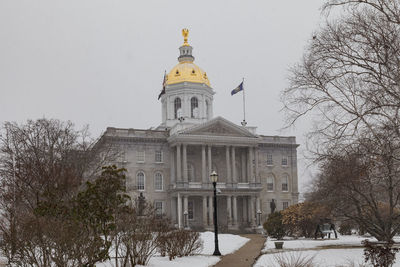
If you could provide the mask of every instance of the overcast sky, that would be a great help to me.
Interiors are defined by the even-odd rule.
[[[9,121],[24,122],[28,119],[53,118],[72,121],[79,127],[88,124],[94,137],[99,136],[108,126],[126,128],[147,128],[158,126],[161,121],[161,106],[157,98],[160,91],[164,70],[168,71],[177,64],[178,48],[183,42],[180,29],[189,28],[189,42],[194,48],[195,63],[205,70],[216,93],[214,100],[214,116],[222,116],[238,125],[242,119],[242,94],[230,96],[230,91],[238,85],[244,76],[247,103],[246,116],[249,125],[258,127],[257,133],[267,135],[295,135],[303,150],[305,146],[304,135],[311,123],[305,120],[295,128],[281,131],[284,119],[278,94],[286,87],[289,67],[300,60],[307,42],[323,20],[320,9],[324,0],[202,1],[150,1],[58,0],[38,1],[1,0],[0,5],[0,122]],[[299,148],[299,182],[301,191],[309,180],[311,174]]]

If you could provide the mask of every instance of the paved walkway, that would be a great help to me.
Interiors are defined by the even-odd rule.
[[[231,254],[226,255],[222,257],[221,261],[220,261],[213,267],[251,267],[255,262],[255,260],[259,255],[263,247],[266,240],[262,235],[258,234],[247,234],[242,236],[251,239],[247,243],[238,250]]]

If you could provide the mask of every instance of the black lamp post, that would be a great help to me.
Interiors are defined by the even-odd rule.
[[[215,239],[214,237],[215,245],[215,249],[213,255],[216,256],[221,256],[221,254],[219,250],[218,241],[218,231],[217,212],[217,204],[216,189],[216,185],[218,178],[218,174],[214,171],[213,171],[210,176],[210,180],[212,181],[214,189],[214,225]]]

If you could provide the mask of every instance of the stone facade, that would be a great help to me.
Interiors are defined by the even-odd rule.
[[[108,128],[102,139],[117,146],[122,153],[117,163],[128,170],[127,190],[135,199],[141,191],[147,200],[151,201],[179,227],[212,228],[212,186],[208,175],[215,170],[219,176],[217,187],[220,191],[218,195],[218,216],[219,224],[227,229],[251,229],[260,225],[271,211],[270,203],[274,198],[277,211],[298,202],[298,187],[296,153],[297,145],[294,137],[266,136],[254,134],[244,127],[236,125],[220,117],[170,135],[169,130],[144,130]]]
[[[212,171],[216,171],[219,176],[217,185],[218,191],[218,222],[222,229],[250,230],[259,227],[271,211],[271,203],[273,199],[277,210],[281,210],[298,202],[297,151],[296,137],[266,136],[256,134],[256,128],[237,125],[221,117],[213,118],[213,99],[214,91],[211,87],[206,73],[193,63],[192,48],[186,42],[180,49],[179,62],[166,77],[163,90],[160,95],[162,116],[160,125],[155,129],[148,130],[108,128],[98,144],[108,143],[118,148],[120,155],[117,164],[127,169],[127,190],[134,199],[141,193],[154,204],[158,212],[167,215],[177,227],[213,228],[213,203],[212,199],[213,189],[209,177]]]

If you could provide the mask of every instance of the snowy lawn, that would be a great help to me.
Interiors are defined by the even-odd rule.
[[[350,248],[346,249],[333,249],[317,250],[295,251],[283,252],[280,254],[266,254],[261,256],[253,267],[262,267],[279,266],[276,262],[276,257],[290,258],[293,257],[295,258],[300,257],[308,257],[306,258],[314,257],[314,262],[317,266],[332,267],[339,265],[345,265],[351,263],[356,263],[355,267],[359,263],[363,263],[363,249],[353,249]],[[400,266],[399,264],[394,266]]]
[[[295,258],[307,258],[314,257],[314,262],[317,266],[332,267],[341,265],[345,266],[354,262],[356,267],[358,263],[364,263],[363,248],[351,248],[354,246],[361,246],[361,241],[367,239],[371,241],[376,241],[376,239],[374,238],[358,236],[352,235],[354,236],[339,236],[338,239],[320,239],[316,240],[312,239],[284,240],[283,250],[279,253],[274,247],[275,240],[268,239],[263,250],[264,254],[258,259],[254,267],[265,267],[278,266],[275,259],[278,257],[286,259]],[[395,267],[400,267],[400,253],[397,253],[398,262],[393,265]],[[398,236],[395,241],[399,243],[400,239]],[[326,245],[330,247],[325,249]],[[335,246],[339,248],[331,248]],[[350,248],[342,248],[347,246]]]
[[[367,239],[371,241],[377,241],[375,238],[358,236],[340,236],[339,234],[338,239],[295,239],[283,240],[284,242],[283,249],[297,249],[314,248],[324,246],[361,246],[361,241]],[[276,249],[274,243],[276,240],[268,238],[264,247],[263,252],[267,252],[272,249]]]
[[[153,267],[206,267],[211,266],[217,263],[221,258],[216,256],[211,256],[214,251],[214,232],[203,232],[205,233],[200,233],[200,237],[203,241],[203,249],[200,255],[177,258],[171,261],[169,261],[168,257],[163,257],[156,255],[150,259],[148,266]],[[219,248],[222,255],[230,254],[237,250],[245,244],[250,239],[242,237],[238,235],[226,234],[218,234]],[[111,261],[95,265],[98,267],[113,267],[115,262]]]

